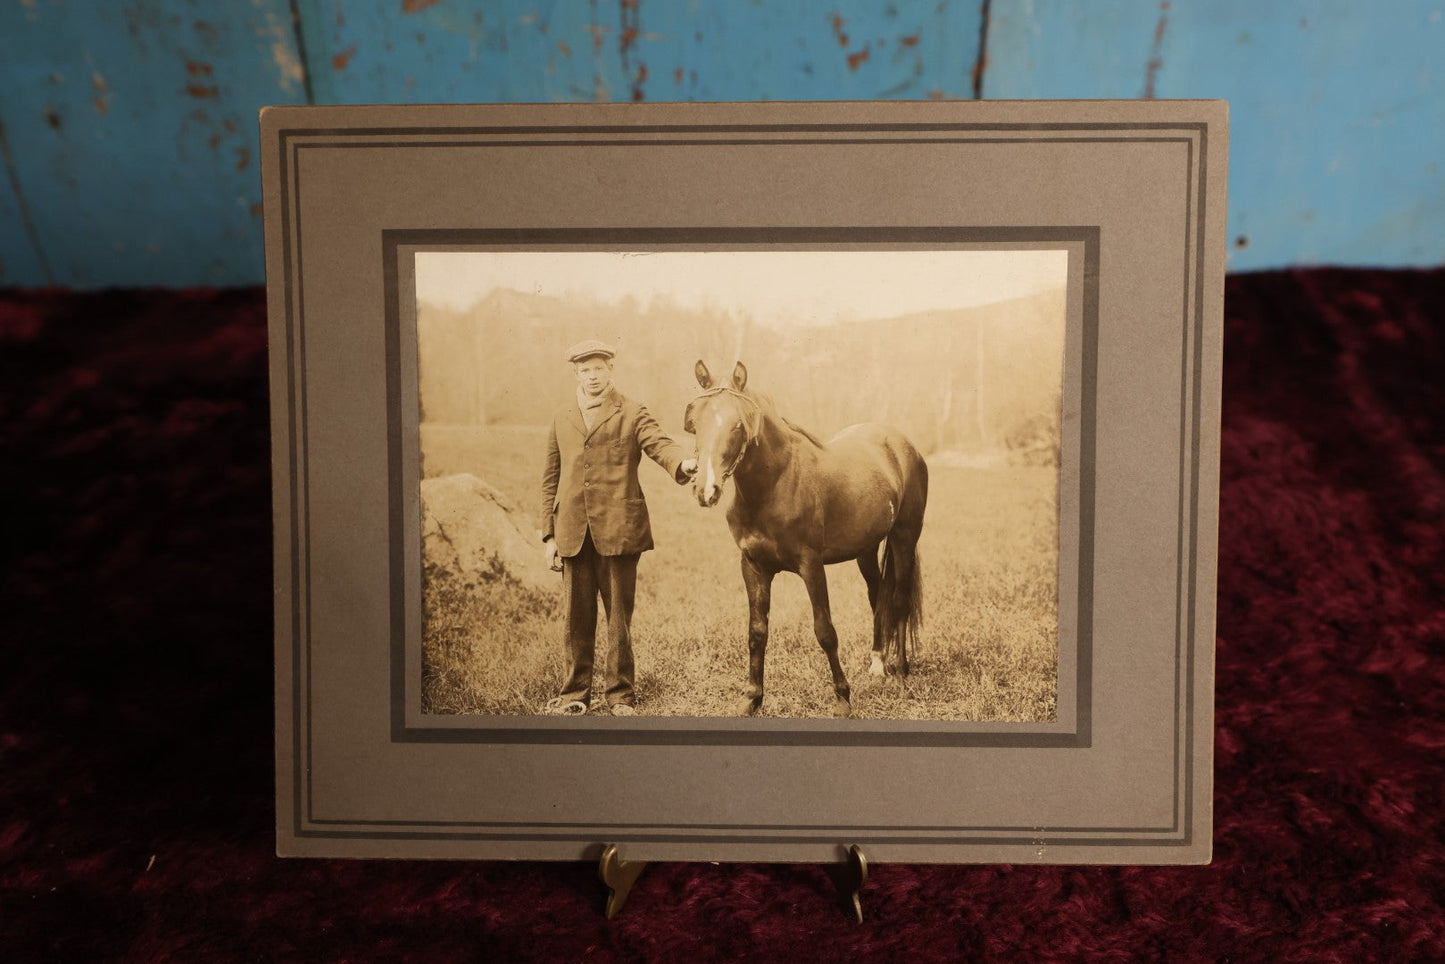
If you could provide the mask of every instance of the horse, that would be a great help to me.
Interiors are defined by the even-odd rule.
[[[772,581],[778,572],[789,571],[803,578],[813,610],[815,635],[829,662],[835,695],[834,716],[851,715],[850,686],[837,656],[838,638],[831,616],[825,566],[855,560],[865,582],[873,616],[872,675],[907,674],[909,648],[916,645],[922,618],[922,579],[917,548],[927,503],[928,471],[921,454],[901,432],[875,422],[852,425],[826,441],[781,417],[768,396],[748,390],[748,369],[738,361],[728,384],[717,384],[701,359],[693,370],[702,391],[686,408],[683,428],[696,437],[698,470],[693,479],[694,495],[702,508],[716,507],[728,479],[734,481],[734,495],[725,516],[741,555],[741,568],[749,603],[749,685],[739,715],[756,715],[762,703]]]

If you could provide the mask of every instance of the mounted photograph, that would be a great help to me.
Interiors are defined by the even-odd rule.
[[[263,113],[275,550],[277,852],[293,856],[558,860],[650,860],[882,862],[1199,863],[1211,856],[1214,620],[1228,109],[1221,102],[977,102],[279,107]]]
[[[1070,251],[1023,245],[739,250],[419,250],[414,259],[421,510],[421,713],[435,715],[841,718],[1038,724],[1058,720],[1060,664],[1060,504]]]

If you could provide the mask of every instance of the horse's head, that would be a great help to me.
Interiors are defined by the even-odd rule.
[[[701,507],[712,507],[719,501],[724,484],[738,467],[752,444],[756,442],[761,429],[762,415],[758,402],[744,392],[748,372],[741,362],[736,363],[729,385],[715,384],[705,364],[698,360],[694,373],[703,392],[688,405],[684,418],[684,429],[696,437],[698,470],[693,482],[694,493]]]

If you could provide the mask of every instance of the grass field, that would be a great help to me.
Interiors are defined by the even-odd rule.
[[[863,581],[854,564],[829,567],[830,596],[843,665],[852,686],[855,718],[1036,722],[1055,719],[1057,686],[1057,546],[1056,469],[1045,467],[962,468],[930,465],[930,496],[920,548],[924,579],[924,622],[921,646],[906,678],[868,676],[872,622]],[[734,546],[721,507],[705,510],[646,459],[640,469],[658,549],[641,557],[633,628],[639,715],[731,716],[743,697],[747,674],[747,603]],[[423,709],[431,713],[532,713],[557,692],[563,673],[560,608],[556,602],[528,600],[499,586],[466,591],[446,577],[432,576],[425,586]],[[784,572],[775,579],[762,716],[831,717],[832,693],[827,664],[811,629],[811,610],[800,578]],[[545,427],[422,426],[424,476],[470,472],[502,491],[530,513],[535,513],[546,434]],[[604,631],[598,645],[599,668],[606,647]]]

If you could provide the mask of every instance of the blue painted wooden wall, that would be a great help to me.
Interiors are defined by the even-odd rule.
[[[1243,270],[1294,264],[1433,265],[1445,254],[1445,0],[1211,0],[905,0],[822,4],[792,0],[257,0],[220,3],[197,0],[9,0],[0,14],[0,284],[99,286],[259,283],[263,278],[255,113],[262,104],[400,102],[1152,97],[1223,97],[1232,101],[1231,267]]]

